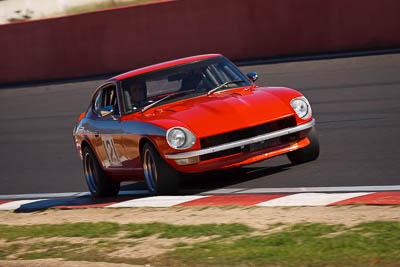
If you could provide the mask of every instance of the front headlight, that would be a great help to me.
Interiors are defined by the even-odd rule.
[[[196,140],[196,138],[193,133],[191,133],[188,129],[181,127],[172,127],[174,128],[170,128],[167,132],[166,138],[168,143],[172,148],[177,149],[186,149],[191,147],[195,144]]]
[[[298,116],[299,117],[303,119],[307,119],[311,117],[312,113],[311,106],[308,101],[303,95],[302,97],[298,97],[293,99],[290,104]]]

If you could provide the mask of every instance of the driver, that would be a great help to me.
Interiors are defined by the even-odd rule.
[[[180,90],[182,91],[196,89],[200,89],[199,86],[202,80],[203,76],[203,75],[200,69],[196,69],[198,70],[193,70],[189,73],[185,74],[187,75],[182,79],[182,85]]]
[[[146,101],[147,95],[147,90],[146,85],[144,81],[135,81],[134,83],[130,85],[129,89],[130,93],[131,102],[133,106],[142,106],[145,101]]]

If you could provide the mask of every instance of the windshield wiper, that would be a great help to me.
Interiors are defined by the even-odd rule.
[[[244,82],[244,80],[235,80],[231,81],[225,82],[224,83],[219,85],[213,89],[209,90],[207,94],[208,96],[219,90],[228,86],[228,85],[237,83]]]
[[[143,112],[160,103],[166,100],[174,97],[181,96],[194,92],[196,90],[185,90],[187,91],[182,91],[171,94],[168,95],[146,106],[142,108],[141,112]]]

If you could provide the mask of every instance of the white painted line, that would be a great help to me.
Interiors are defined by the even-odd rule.
[[[207,197],[208,196],[153,196],[155,197],[150,197],[131,200],[130,200],[107,206],[107,208],[112,208],[133,207],[169,207],[190,201],[199,199]]]
[[[88,196],[92,195],[91,194],[90,192],[66,192],[64,193],[51,193],[31,194],[27,194],[5,195],[0,195],[0,200],[12,200],[16,199],[21,200],[26,199],[47,198],[70,198],[68,197],[74,198]],[[148,190],[134,190],[132,191],[121,191],[120,190],[119,195],[146,195],[149,193]]]
[[[246,189],[236,193],[245,194],[251,194],[272,193],[298,193],[309,192],[307,193],[316,192],[367,192],[371,191],[375,192],[384,191],[396,191],[400,190],[400,185],[393,185],[389,186],[354,186],[332,187],[305,187],[283,188],[262,188]]]
[[[14,210],[18,209],[23,205],[28,204],[30,203],[45,200],[43,199],[38,199],[34,200],[23,200],[13,201],[8,203],[2,204],[0,206],[0,210]]]
[[[26,194],[6,195],[0,195],[0,200],[5,200],[22,199],[26,199],[45,198],[57,198],[74,197],[78,197],[87,196],[91,194],[88,192],[67,192],[65,193],[52,193],[32,194]]]
[[[200,193],[203,195],[204,194],[210,195],[215,194],[231,194],[236,193],[240,191],[247,190],[246,188],[222,188],[220,189],[212,190]]]
[[[224,188],[202,192],[201,195],[226,194],[256,194],[287,193],[291,193],[334,192],[365,192],[396,191],[400,191],[400,185],[390,185],[388,186],[354,186],[332,187],[304,187],[282,188]],[[64,193],[53,193],[31,194],[0,195],[0,200],[24,200],[50,198],[74,198],[88,196],[92,195],[88,192],[66,192]],[[131,191],[120,191],[119,195],[123,196],[130,195],[148,195],[148,190],[133,190]],[[181,191],[185,193],[185,190]],[[196,189],[194,192],[198,192]]]
[[[332,203],[352,198],[366,195],[372,193],[362,193],[301,193],[287,196],[263,202],[254,206],[270,207],[293,206],[325,206]]]

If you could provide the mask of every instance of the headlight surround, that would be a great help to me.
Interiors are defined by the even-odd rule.
[[[298,97],[291,100],[290,104],[298,116],[299,117],[302,119],[308,119],[311,117],[312,113],[311,106],[308,101],[303,95],[302,97]]]
[[[194,134],[187,129],[183,127],[173,127],[168,130],[166,136],[167,141],[170,146],[175,149],[187,149],[191,147],[195,144],[196,140],[196,138]]]

